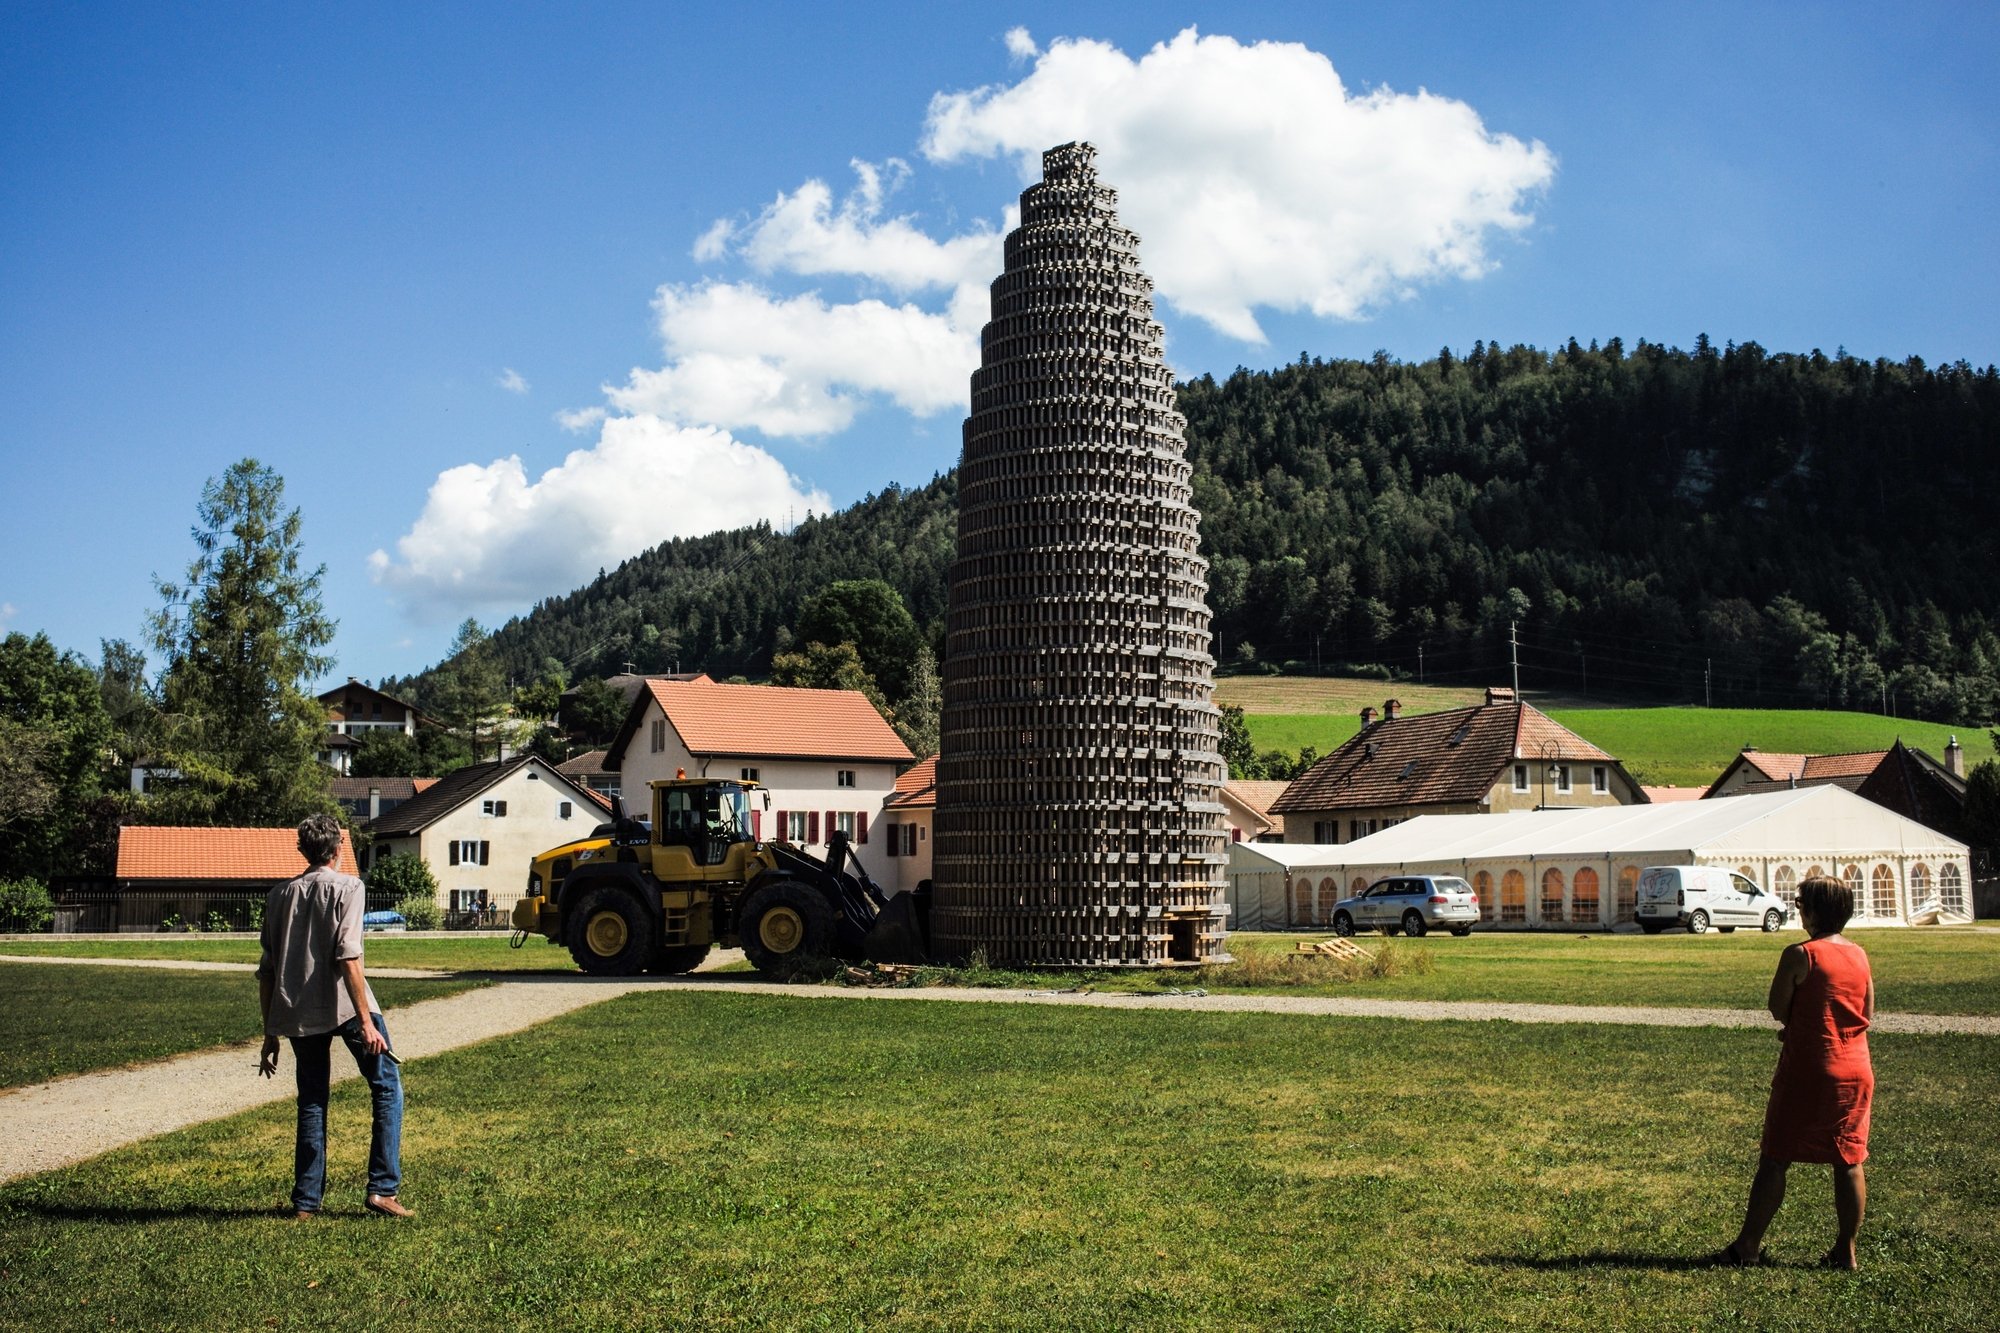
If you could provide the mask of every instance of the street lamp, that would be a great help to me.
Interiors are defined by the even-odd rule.
[[[1543,810],[1548,809],[1547,796],[1548,779],[1559,775],[1563,757],[1561,743],[1557,742],[1545,742],[1539,747],[1542,760],[1542,798],[1536,809]]]

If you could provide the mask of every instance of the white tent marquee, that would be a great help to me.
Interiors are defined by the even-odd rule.
[[[1855,926],[1961,923],[1971,921],[1970,861],[1967,846],[1841,788],[1822,786],[1725,799],[1516,814],[1420,816],[1354,842],[1339,845],[1231,844],[1231,916],[1235,929],[1325,928],[1336,901],[1382,877],[1398,873],[1446,873],[1464,876],[1479,892],[1483,921],[1503,927],[1606,928],[1631,921],[1639,871],[1651,865],[1708,865],[1734,870],[1790,902],[1800,879],[1823,874],[1845,879],[1856,890]]]

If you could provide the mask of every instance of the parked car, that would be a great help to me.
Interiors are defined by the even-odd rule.
[[[1766,932],[1776,932],[1792,918],[1792,908],[1742,875],[1722,868],[1695,866],[1645,867],[1638,881],[1634,917],[1644,932],[1651,935],[1678,924],[1694,934],[1705,933],[1712,925],[1723,933],[1731,933],[1740,926],[1755,926]]]
[[[1469,936],[1478,918],[1478,898],[1471,885],[1461,878],[1446,876],[1400,876],[1376,882],[1354,897],[1341,900],[1335,906],[1333,925],[1337,934],[1350,937],[1359,929],[1378,929],[1387,934],[1423,935],[1432,929],[1449,929],[1454,936]]]
[[[401,913],[391,910],[377,910],[363,913],[363,931],[407,931],[407,920]]]

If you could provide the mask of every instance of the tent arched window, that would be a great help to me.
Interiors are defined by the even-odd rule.
[[[1505,922],[1526,922],[1526,905],[1525,879],[1520,871],[1511,869],[1504,873],[1502,883],[1500,921]]]
[[[1357,876],[1351,882],[1349,890],[1350,896],[1358,896],[1369,886],[1365,877]]]
[[[1565,920],[1564,905],[1564,880],[1560,869],[1552,867],[1543,873],[1541,884],[1541,918],[1544,923],[1561,923]]]
[[[1826,877],[1827,873],[1821,866],[1816,864],[1809,867],[1804,878],[1809,879]]]
[[[1940,869],[1938,880],[1940,906],[1944,911],[1959,914],[1967,913],[1964,881],[1961,869],[1956,862],[1946,862]]]
[[[1889,865],[1882,863],[1875,866],[1871,875],[1870,904],[1870,916],[1891,917],[1897,915],[1896,882],[1894,871]]]
[[[1626,866],[1618,872],[1614,921],[1619,924],[1629,924],[1635,920],[1636,893],[1640,872],[1637,866]]]
[[[1572,881],[1572,896],[1573,918],[1578,924],[1596,925],[1600,923],[1600,909],[1599,878],[1595,869],[1584,867],[1577,870]]]
[[[1747,865],[1742,865],[1737,868],[1737,873],[1747,880],[1754,884],[1759,883],[1754,867]]]
[[[1789,906],[1795,908],[1797,899],[1797,882],[1795,872],[1791,866],[1787,864],[1778,866],[1773,876],[1773,889],[1777,897]]]
[[[1336,880],[1329,876],[1321,879],[1318,889],[1317,918],[1322,924],[1331,920],[1335,905],[1340,895]]]
[[[1840,876],[1852,895],[1856,913],[1862,915],[1866,914],[1867,901],[1864,897],[1864,886],[1861,868],[1858,864],[1848,864]]]
[[[1308,877],[1299,877],[1291,882],[1294,924],[1303,925],[1312,923],[1311,900],[1312,880]]]
[[[1922,862],[1916,862],[1909,868],[1908,877],[1910,900],[1913,908],[1921,904],[1931,895],[1931,875],[1928,866]]]
[[[1475,892],[1479,900],[1481,919],[1485,921],[1492,921],[1496,910],[1493,881],[1491,873],[1483,870],[1475,873],[1473,883]]]

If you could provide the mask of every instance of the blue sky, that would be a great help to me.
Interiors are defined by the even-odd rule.
[[[1474,342],[1755,340],[1772,349],[2000,361],[1995,232],[1998,17],[1984,7],[1363,5],[1319,4],[425,7],[8,7],[0,17],[0,442],[10,503],[0,533],[0,628],[37,631],[94,658],[100,637],[139,638],[155,575],[179,571],[202,481],[249,454],[284,474],[340,628],[338,673],[374,678],[435,661],[466,614],[490,625],[665,537],[842,503],[952,466],[982,288],[1035,149],[1090,136],[1157,282],[1175,368],[1220,374],[1311,355],[1424,357]]]

